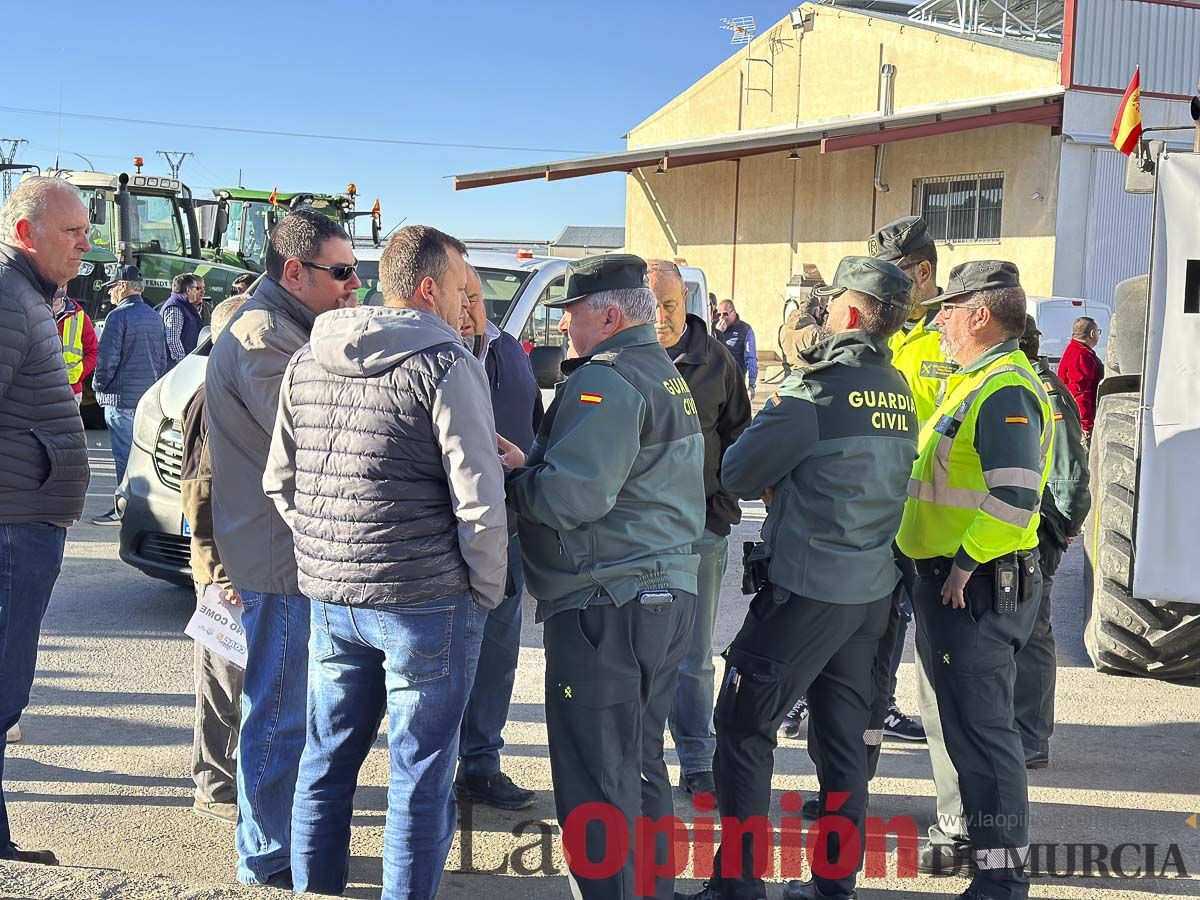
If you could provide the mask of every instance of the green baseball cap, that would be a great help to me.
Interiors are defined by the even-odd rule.
[[[1019,272],[1016,265],[1008,261],[990,260],[963,263],[951,270],[945,292],[923,303],[925,307],[937,306],[946,302],[964,298],[968,295],[981,291],[1021,287]]]
[[[813,289],[813,295],[824,298],[833,298],[848,290],[854,290],[870,295],[885,304],[908,307],[911,301],[912,280],[895,264],[886,260],[859,256],[846,256],[839,264],[831,285],[822,285]]]
[[[565,280],[565,293],[562,298],[544,303],[549,307],[564,307],[591,294],[608,290],[643,287],[645,283],[647,265],[643,259],[633,254],[607,254],[572,261],[568,265]]]
[[[919,216],[906,216],[887,224],[874,233],[868,241],[868,252],[872,257],[896,262],[929,245],[934,244],[934,240],[928,233],[925,220]]]

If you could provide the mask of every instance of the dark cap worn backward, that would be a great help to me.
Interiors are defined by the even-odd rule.
[[[139,268],[135,265],[123,265],[118,268],[113,278],[100,287],[107,289],[121,282],[142,282],[143,278]]]
[[[919,216],[906,216],[883,226],[868,239],[868,252],[872,257],[889,261],[896,262],[935,242],[928,233],[925,220]]]
[[[894,263],[886,260],[859,256],[849,256],[841,259],[831,285],[813,288],[813,296],[830,298],[838,296],[846,290],[853,290],[872,296],[884,304],[908,307],[911,301],[912,280]]]
[[[984,260],[963,263],[951,270],[945,292],[925,302],[923,306],[934,306],[981,291],[1020,288],[1020,279],[1018,267],[1009,261]]]
[[[561,299],[546,301],[544,305],[551,307],[563,307],[591,294],[608,290],[644,287],[645,283],[647,264],[642,258],[631,254],[608,254],[573,261],[568,264],[565,280],[565,293]]]

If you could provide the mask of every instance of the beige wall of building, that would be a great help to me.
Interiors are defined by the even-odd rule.
[[[672,169],[661,175],[648,168],[633,172],[627,181],[626,247],[645,257],[681,257],[705,270],[710,288],[721,300],[731,297],[759,334],[760,350],[774,350],[785,285],[803,263],[815,263],[828,280],[843,255],[864,253],[866,239],[876,227],[913,211],[913,179],[1002,171],[1004,183],[1000,241],[938,245],[942,280],[954,264],[973,259],[1001,257],[1017,262],[1029,292],[1049,294],[1052,285],[1060,139],[1043,126],[1006,125],[886,145],[883,175],[888,193],[873,190],[874,148],[820,154],[818,147],[801,149],[799,162],[779,153]],[[1058,64],[844,10],[805,7],[815,15],[814,29],[799,44],[787,20],[759,37],[750,50],[755,57],[775,52],[774,96],[754,92],[741,111],[743,129],[870,112],[878,108],[878,74],[881,61],[896,64],[895,107],[900,108],[1032,89],[1057,83]],[[740,55],[727,61],[629,133],[630,147],[736,131],[744,60]],[[751,86],[759,86],[767,67],[751,62]]]

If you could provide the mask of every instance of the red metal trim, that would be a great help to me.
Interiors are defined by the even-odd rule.
[[[1074,85],[1074,90],[1083,92],[1119,95],[1124,95],[1126,88],[1117,88],[1100,86],[1080,85]],[[1193,95],[1189,94],[1179,94],[1159,92],[1153,92],[1142,90],[1140,97],[1147,98],[1186,101],[1190,101]],[[1146,0],[1139,0],[1140,3]]]
[[[1063,37],[1063,47],[1060,57],[1060,80],[1064,87],[1069,89],[1074,86],[1073,78],[1075,30],[1078,12],[1078,0],[1065,0],[1062,39]]]
[[[821,141],[821,154],[934,136],[948,134],[1007,124],[1029,124],[1062,126],[1062,103],[1056,102],[1042,106],[966,117],[837,137],[827,138]]]

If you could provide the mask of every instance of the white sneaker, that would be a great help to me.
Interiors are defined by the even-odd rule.
[[[7,743],[16,743],[21,741],[23,736],[19,723],[16,723],[7,731]]]

